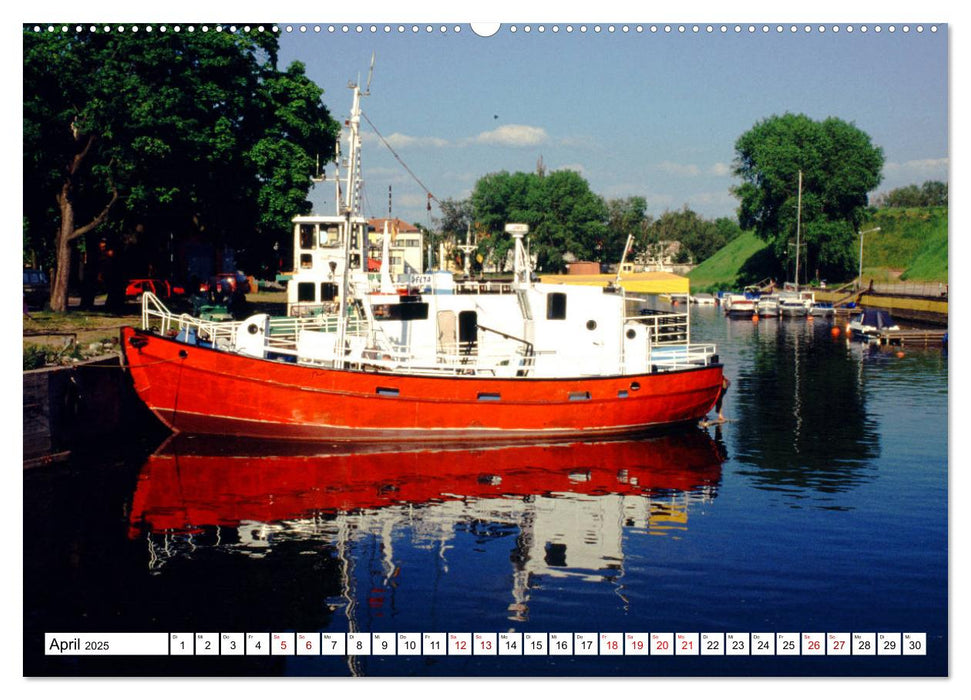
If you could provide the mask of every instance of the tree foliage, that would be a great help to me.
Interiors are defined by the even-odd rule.
[[[701,263],[741,234],[741,230],[736,222],[724,217],[713,220],[705,219],[686,206],[679,210],[665,212],[648,227],[648,238],[654,246],[659,246],[661,241],[677,241],[681,243],[681,248],[675,263]]]
[[[303,66],[296,62],[283,71],[276,69],[277,38],[270,32],[159,32],[150,37],[120,32],[38,32],[24,28],[24,178],[25,245],[56,269],[51,308],[64,311],[72,246],[94,231],[112,240],[113,249],[142,248],[157,265],[166,246],[190,236],[240,251],[245,265],[256,266],[274,246],[288,243],[290,217],[310,210],[306,198],[317,157],[330,158],[338,127],[320,101],[322,91],[305,76]]]
[[[446,269],[449,260],[458,266],[463,266],[465,261],[456,246],[466,243],[467,237],[475,222],[470,199],[459,200],[448,198],[439,202],[442,216],[436,220],[437,231],[431,232],[425,239],[427,243],[437,249],[441,245],[444,249],[447,260],[439,260],[440,268]]]
[[[853,271],[855,234],[865,217],[869,193],[879,184],[884,160],[882,149],[873,145],[869,136],[851,124],[832,117],[817,122],[806,116],[787,114],[762,120],[737,140],[734,174],[743,180],[733,191],[740,201],[739,222],[743,229],[754,229],[759,236],[770,243],[779,260],[784,259],[796,234],[798,186],[798,173],[803,177],[801,218],[804,229],[802,238],[811,267],[815,267],[823,277],[840,278]]]
[[[942,206],[948,206],[948,184],[938,181],[926,181],[919,187],[915,184],[893,189],[888,192],[877,195],[874,199],[874,205],[878,207],[902,208],[907,207]]]
[[[477,181],[470,199],[477,224],[486,232],[480,239],[481,251],[502,270],[513,241],[503,231],[506,223],[524,223],[530,226],[529,246],[540,271],[561,272],[567,263],[563,256],[568,253],[576,259],[601,259],[605,256],[607,235],[607,208],[603,200],[591,191],[587,182],[577,172],[565,171],[509,174],[505,171],[484,176]]]
[[[600,260],[605,263],[619,263],[628,237],[632,236],[632,251],[628,251],[628,259],[633,258],[637,250],[643,250],[646,244],[646,239],[650,218],[647,213],[647,201],[642,195],[616,199],[606,201],[608,219],[606,225],[607,229],[603,247],[603,254]]]

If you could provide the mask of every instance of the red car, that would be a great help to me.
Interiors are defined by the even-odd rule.
[[[130,280],[126,288],[126,298],[141,299],[142,294],[147,291],[159,298],[170,298],[174,296],[182,296],[186,293],[182,287],[174,285],[167,280],[159,279],[134,279]]]

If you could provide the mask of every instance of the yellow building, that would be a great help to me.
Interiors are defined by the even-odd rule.
[[[650,272],[628,273],[621,273],[620,286],[627,292],[636,294],[663,295],[689,295],[689,279],[669,272]],[[556,284],[574,284],[590,286],[604,286],[616,282],[617,274],[598,274],[594,275],[540,275],[541,281],[545,283]]]

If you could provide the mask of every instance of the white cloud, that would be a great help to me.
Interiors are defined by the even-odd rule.
[[[704,167],[688,163],[678,163],[670,161],[664,161],[657,164],[656,168],[661,171],[670,175],[681,177],[696,177],[704,175],[710,176],[723,177],[730,176],[732,172],[732,168],[730,164],[722,163],[717,163]]]
[[[890,174],[910,173],[917,174],[938,174],[947,171],[949,166],[949,158],[925,159],[912,160],[901,163],[891,162],[884,163],[884,169],[885,173]]]
[[[535,146],[548,141],[548,135],[543,128],[525,125],[510,124],[501,126],[494,130],[481,133],[473,139],[474,142],[487,144],[518,147]]]
[[[439,148],[446,147],[450,144],[447,140],[436,137],[421,137],[411,136],[395,132],[384,138],[393,149],[404,149],[412,147],[427,148]],[[380,140],[376,135],[368,133],[362,133],[362,142],[371,144],[380,142]]]
[[[691,164],[682,164],[669,161],[665,161],[657,164],[658,169],[666,173],[677,176],[688,177],[693,177],[701,174],[701,170],[698,166]]]
[[[393,205],[411,209],[424,209],[427,203],[427,197],[423,194],[403,194],[395,196]]]

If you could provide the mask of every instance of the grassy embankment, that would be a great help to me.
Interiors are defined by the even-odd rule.
[[[879,227],[881,231],[864,236],[864,279],[916,282],[948,282],[948,209],[944,207],[926,208],[886,209],[878,211],[864,229]]]
[[[749,231],[742,234],[695,268],[688,275],[692,292],[712,291],[735,288],[738,275],[743,266],[758,254],[767,249],[767,243],[758,238],[754,232]]]
[[[886,209],[877,211],[862,229],[867,230],[878,227],[881,231],[864,235],[863,279],[880,283],[907,282],[948,282],[948,210],[945,206],[928,208]],[[759,257],[767,254],[767,244],[751,232],[745,232],[689,273],[692,292],[737,288],[739,274],[746,268],[758,269]],[[840,283],[830,279],[830,287]]]

